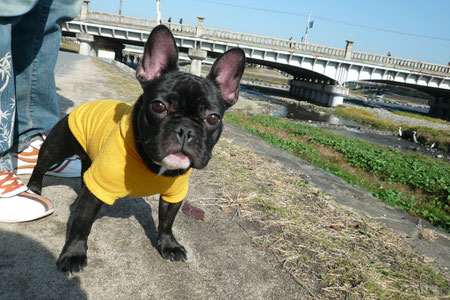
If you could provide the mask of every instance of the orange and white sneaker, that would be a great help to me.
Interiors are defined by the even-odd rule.
[[[17,177],[13,171],[0,171],[0,222],[23,222],[35,220],[49,215],[53,213],[54,209],[52,202],[45,198],[34,193]]]
[[[35,140],[24,150],[22,152],[13,154],[12,157],[12,162],[15,173],[19,175],[32,174],[33,170],[37,163],[38,155],[43,142],[42,140]],[[79,158],[75,157],[70,157],[62,162],[51,167],[46,173],[46,175],[61,177],[80,177],[81,171],[81,162]]]

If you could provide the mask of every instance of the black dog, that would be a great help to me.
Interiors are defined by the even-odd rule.
[[[177,242],[172,233],[172,226],[176,215],[187,192],[187,180],[192,168],[203,169],[210,160],[212,150],[221,135],[223,112],[237,101],[240,81],[245,67],[245,53],[237,47],[224,53],[216,61],[206,79],[178,71],[178,52],[174,37],[164,25],[154,27],[146,43],[143,58],[136,72],[136,76],[142,85],[144,92],[133,106],[112,100],[87,103],[76,109],[64,118],[52,129],[41,148],[37,163],[28,185],[31,190],[40,195],[44,173],[53,165],[73,155],[78,155],[82,162],[83,183],[67,240],[57,262],[58,269],[65,272],[78,272],[87,265],[87,240],[94,220],[103,203],[111,204],[118,198],[125,196],[146,196],[152,194],[160,194],[158,236],[161,254],[166,259],[184,262],[187,258],[186,249]],[[88,127],[90,123],[98,123],[109,114],[110,123]],[[92,146],[99,139],[102,146]],[[124,158],[118,158],[125,148]],[[141,180],[147,176],[154,179]],[[121,141],[116,146],[116,139]],[[125,191],[119,190],[121,185]]]

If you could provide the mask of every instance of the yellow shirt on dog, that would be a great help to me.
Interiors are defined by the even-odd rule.
[[[141,197],[160,194],[163,200],[170,203],[176,203],[182,201],[187,194],[189,177],[192,169],[182,175],[174,177],[159,176],[148,169],[137,152],[135,145],[133,129],[131,124],[133,105],[115,100],[100,100],[83,104],[72,111],[69,115],[68,123],[71,131],[92,161],[92,165],[84,174],[84,181],[89,190],[102,201],[111,205],[118,199],[126,196],[135,197]]]

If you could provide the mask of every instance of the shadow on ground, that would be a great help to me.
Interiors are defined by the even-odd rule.
[[[0,230],[0,299],[87,299],[87,294],[80,288],[80,281],[78,277],[69,277],[55,268],[56,257],[51,253],[41,244],[19,233],[11,232]]]
[[[62,96],[58,93],[57,95],[59,103],[60,117],[60,118],[64,117],[67,113],[73,109],[75,105],[75,103],[71,100]],[[58,87],[57,90],[58,91],[59,91]]]

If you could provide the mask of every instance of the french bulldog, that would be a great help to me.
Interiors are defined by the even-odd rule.
[[[201,169],[207,165],[211,157],[213,148],[219,139],[223,126],[223,116],[226,110],[238,101],[239,85],[245,66],[245,52],[238,48],[230,49],[217,58],[206,78],[178,71],[178,51],[175,40],[169,29],[162,24],[153,29],[145,45],[143,57],[135,74],[143,89],[143,93],[133,105],[113,100],[94,101],[82,105],[60,120],[49,133],[40,150],[37,164],[28,183],[29,188],[37,194],[41,194],[43,176],[51,166],[76,154],[82,161],[82,187],[78,197],[67,239],[57,262],[58,270],[71,273],[81,271],[87,264],[87,240],[97,213],[104,203],[113,204],[116,199],[127,196],[140,197],[159,194],[159,206],[158,243],[162,257],[172,261],[187,261],[187,250],[178,243],[172,232],[173,223],[187,191],[188,178],[192,168]]]

